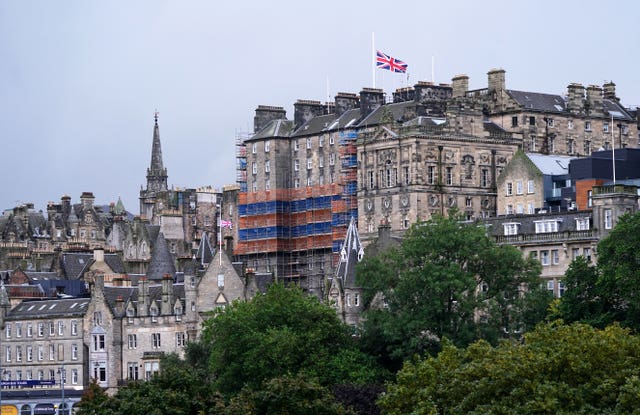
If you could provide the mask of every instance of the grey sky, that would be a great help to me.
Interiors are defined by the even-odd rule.
[[[435,57],[435,82],[449,83],[454,74],[468,74],[471,89],[486,87],[486,71],[496,67],[505,68],[508,88],[564,94],[568,83],[599,84],[612,79],[625,106],[639,105],[638,56],[640,3],[633,1],[610,3],[599,1],[333,1],[311,2],[289,1],[56,1],[0,0],[0,138],[2,145],[0,209],[12,208],[16,203],[33,202],[38,210],[67,193],[76,204],[82,191],[93,191],[97,203],[109,203],[121,196],[128,210],[138,214],[138,193],[149,165],[154,111],[158,109],[163,154],[171,185],[178,187],[221,186],[235,181],[234,139],[236,132],[252,129],[254,109],[260,104],[284,106],[290,118],[295,99],[326,100],[328,83],[331,96],[338,92],[357,92],[372,85],[371,33],[375,31],[375,47],[409,64],[410,86],[419,80],[431,80],[431,58]],[[389,94],[397,87],[408,85],[404,76],[378,71],[375,83]]]

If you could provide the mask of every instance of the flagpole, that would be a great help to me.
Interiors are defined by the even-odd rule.
[[[219,265],[221,268],[222,264],[222,250],[221,229],[221,205],[219,204],[217,205],[218,215],[218,239],[219,259]]]
[[[612,157],[613,177],[613,183],[615,186],[616,178],[615,157],[615,140],[613,132],[614,130],[613,126],[614,124],[613,113],[611,116],[611,124],[610,129],[611,129],[612,149]]]
[[[376,61],[376,57],[374,32],[372,32],[372,54],[371,52],[372,60],[372,87],[375,88],[375,77]]]

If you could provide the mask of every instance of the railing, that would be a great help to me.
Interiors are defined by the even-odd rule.
[[[599,186],[593,186],[593,195],[599,195],[617,193],[625,193],[634,195],[638,194],[638,187],[634,186],[618,184],[613,185]]]
[[[532,234],[500,235],[495,237],[497,243],[502,244],[521,244],[547,242],[560,242],[590,239],[596,239],[596,237],[593,230],[582,230],[580,231],[573,231],[555,232]]]

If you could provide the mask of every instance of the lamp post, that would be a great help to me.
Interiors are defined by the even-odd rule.
[[[58,370],[58,374],[60,374],[61,396],[61,403],[59,407],[58,414],[59,415],[68,415],[68,412],[67,407],[65,402],[64,389],[64,384],[66,380],[66,370],[63,365],[61,365]]]

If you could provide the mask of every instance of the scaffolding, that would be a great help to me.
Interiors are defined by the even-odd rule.
[[[246,149],[246,145],[245,141],[250,138],[252,134],[244,132],[246,133],[237,133],[235,147],[236,145],[236,181],[240,188],[240,192],[247,192],[247,168]]]

